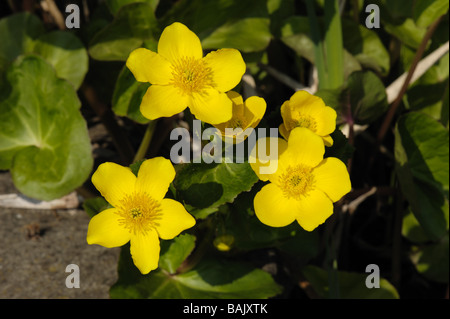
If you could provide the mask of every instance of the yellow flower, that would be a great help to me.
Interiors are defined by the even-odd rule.
[[[218,124],[214,124],[214,127],[220,131],[222,138],[228,143],[239,143],[245,140],[248,135],[244,134],[245,130],[249,128],[254,128],[258,125],[266,110],[266,103],[264,99],[256,96],[248,97],[244,103],[242,96],[234,91],[230,91],[226,94],[233,104],[232,109],[232,118],[226,122]],[[226,132],[226,128],[231,129],[230,132]],[[235,135],[233,131],[236,129],[243,129],[236,131]]]
[[[160,117],[169,117],[181,112],[187,107],[200,120],[212,124],[228,121],[232,115],[232,104],[224,92],[231,90],[239,83],[246,67],[241,55],[236,49],[223,49],[211,52],[204,57],[200,40],[196,35],[183,24],[176,22],[164,29],[158,43],[157,53],[144,48],[137,49],[132,52],[127,60],[126,65],[134,75],[137,81],[148,82],[152,84],[147,91],[141,103],[140,110],[145,117],[153,120]]]
[[[170,161],[161,157],[157,157],[142,162],[137,178],[129,168],[108,162],[100,165],[92,177],[92,182],[102,195],[113,207],[105,210],[94,216],[89,223],[87,235],[87,244],[98,244],[109,248],[121,246],[130,241],[130,249],[134,263],[143,275],[158,267],[160,248],[159,239],[172,239],[183,231],[195,225],[195,220],[185,209],[183,205],[174,200],[164,198],[170,184],[175,176],[175,171]]]
[[[286,226],[296,220],[306,231],[311,231],[324,222],[333,212],[333,203],[340,199],[351,190],[350,178],[344,163],[338,159],[333,157],[323,158],[325,146],[320,137],[306,128],[295,128],[290,133],[289,140],[278,139],[279,156],[277,160],[278,169],[272,174],[261,174],[259,169],[263,163],[257,162],[250,164],[261,180],[271,182],[264,186],[256,195],[254,199],[255,214],[262,223],[274,227]],[[252,152],[252,157],[256,156],[256,146]]]
[[[336,129],[336,119],[337,115],[335,110],[328,106],[326,106],[322,99],[311,94],[306,91],[300,90],[295,93],[289,100],[284,102],[281,107],[281,113],[283,121],[279,128],[280,134],[287,140],[292,130],[297,127],[304,127],[309,129],[318,135],[322,137],[326,146],[333,146],[333,141],[329,134],[331,134]]]

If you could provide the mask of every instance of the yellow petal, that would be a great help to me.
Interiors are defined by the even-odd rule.
[[[283,119],[283,123],[285,126],[286,131],[288,131],[288,132],[294,128],[289,125],[292,123],[292,114],[290,105],[290,101],[288,100],[283,103],[280,109],[280,112]],[[288,138],[288,134],[285,138],[287,139]]]
[[[157,268],[158,266],[160,250],[160,244],[157,232],[153,229],[143,233],[138,233],[132,236],[130,242],[130,250],[133,261],[135,265],[140,271],[144,275]]]
[[[280,164],[284,167],[301,164],[313,167],[317,166],[322,161],[325,150],[324,144],[321,138],[310,130],[302,127],[297,127],[290,132],[287,150],[280,157]]]
[[[333,205],[330,199],[320,190],[316,189],[309,192],[307,196],[298,201],[298,209],[296,217],[297,221],[303,229],[307,231],[311,231],[318,227],[321,224],[325,222],[327,218],[331,216],[333,212]]]
[[[278,176],[278,164],[279,158],[283,152],[287,149],[288,145],[287,141],[279,138],[271,137],[265,137],[258,139],[249,156],[249,162],[253,170],[260,180],[265,181],[269,180],[272,175]],[[271,148],[277,145],[277,151]]]
[[[136,182],[136,191],[139,192],[146,193],[155,200],[158,201],[162,200],[167,192],[169,187],[175,176],[175,170],[170,160],[160,157],[156,157],[145,161],[141,164]]]
[[[128,67],[135,77],[137,81],[142,82],[148,82],[154,84],[166,85],[171,81],[172,75],[171,63],[160,55],[154,52],[144,48],[139,48],[131,52],[126,62],[127,67]]]
[[[127,229],[120,225],[119,221],[120,217],[116,212],[118,211],[114,208],[110,208],[103,211],[96,215],[90,220],[87,233],[87,244],[97,244],[108,248],[121,246],[127,243],[130,239],[130,233]]]
[[[124,167],[115,163],[107,162],[100,165],[94,173],[92,177],[92,182],[96,188],[100,191],[101,195],[112,205],[116,207],[119,205],[121,200],[128,194],[134,190],[136,180],[135,176],[128,167]]]
[[[332,146],[334,142],[330,135],[325,135],[327,136],[322,136],[323,141],[325,146],[330,147]]]
[[[348,171],[346,165],[342,161],[334,157],[330,157],[323,160],[313,171],[315,182],[315,186],[326,194],[334,203],[340,199],[351,190],[351,183]]]
[[[315,129],[315,133],[322,136],[328,135],[335,131],[337,114],[335,110],[325,105],[324,101],[320,98],[300,89],[294,94],[286,105],[283,105],[281,111],[285,124],[290,118],[294,120],[298,119],[303,115],[311,116],[314,120],[316,125]],[[294,127],[288,128],[288,130],[292,130]]]
[[[174,62],[182,57],[192,57],[196,59],[202,59],[203,53],[201,43],[197,35],[190,30],[184,25],[178,22],[175,22],[165,28],[161,35],[158,45],[158,53],[171,62]]]
[[[143,98],[140,107],[141,112],[147,119],[153,120],[162,117],[170,117],[183,111],[187,106],[189,100],[187,96],[182,95],[178,89],[169,85],[165,86],[155,85],[151,85],[148,89]]]
[[[315,110],[314,111],[313,116],[315,117],[317,126],[316,127],[316,133],[319,135],[323,136],[331,134],[336,128],[336,122],[337,114],[335,110],[330,107],[326,106],[325,107]]]
[[[230,91],[226,93],[226,95],[232,102],[232,118],[228,121],[217,124],[212,125],[221,131],[221,135],[225,138],[225,129],[228,128],[234,128],[233,125],[233,121],[236,119],[242,119],[244,115],[244,104],[242,96],[238,93],[233,91]],[[226,140],[229,141],[228,137]]]
[[[201,93],[193,93],[189,106],[191,111],[196,117],[198,119],[204,122],[211,124],[216,124],[228,121],[232,118],[232,102],[225,93],[221,93],[214,89],[210,88],[205,90]]]
[[[158,225],[156,228],[160,238],[167,240],[172,239],[177,236],[183,231],[194,226],[196,222],[194,218],[188,213],[182,204],[174,200],[170,199],[163,199],[160,205],[161,213],[161,217],[157,220]]]
[[[234,91],[230,91],[226,93],[228,98],[232,101],[234,105],[243,105],[244,103],[242,96],[238,93]]]
[[[289,101],[289,106],[291,110],[298,110],[300,107],[302,110],[308,110],[306,111],[318,109],[325,107],[325,104],[323,100],[319,97],[315,96],[304,90],[299,90],[292,95]]]
[[[226,92],[232,89],[240,82],[243,75],[245,73],[246,67],[245,63],[239,51],[232,49],[223,49],[211,52],[205,56],[204,60],[211,69],[212,71],[213,82],[216,89],[222,92]]]
[[[285,124],[283,122],[279,127],[279,131],[281,135],[284,139],[288,140],[289,136],[289,132],[290,133],[286,128]]]
[[[256,96],[252,96],[252,97],[247,98],[245,102],[244,116],[245,118],[248,122],[251,127],[255,128],[263,117],[265,113],[266,109],[266,101],[262,98]]]
[[[262,188],[256,195],[254,199],[254,207],[255,213],[259,220],[264,224],[273,227],[282,227],[291,224],[295,219],[295,213],[297,209],[297,200],[286,198],[280,188],[273,183],[269,183]]]

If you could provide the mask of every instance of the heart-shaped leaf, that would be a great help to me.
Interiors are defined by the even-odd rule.
[[[15,186],[24,194],[37,199],[48,200],[63,196],[82,184],[87,178],[92,168],[93,162],[90,141],[87,131],[86,122],[79,112],[80,102],[73,87],[66,81],[58,78],[53,68],[41,58],[36,56],[26,56],[15,61],[6,72],[6,78],[1,82],[0,93],[0,163],[0,169],[10,169]]]

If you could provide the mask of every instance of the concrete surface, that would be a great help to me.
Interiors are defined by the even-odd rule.
[[[95,245],[86,245],[86,235],[89,219],[85,212],[79,209],[65,210],[35,210],[0,207],[0,299],[19,298],[109,298],[109,288],[117,279],[117,262],[120,248],[110,249]],[[66,279],[72,272],[66,272],[66,266],[70,264],[78,264],[80,272],[80,288],[66,288]],[[6,172],[0,172],[0,194],[18,193],[12,183],[10,174]]]

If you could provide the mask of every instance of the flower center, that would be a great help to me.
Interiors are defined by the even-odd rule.
[[[312,173],[312,168],[303,165],[299,165],[294,167],[289,166],[283,174],[279,178],[279,185],[283,192],[286,197],[291,198],[299,199],[303,196],[306,196],[310,191],[314,189],[314,183],[315,185],[314,177]]]
[[[117,207],[118,213],[122,218],[118,220],[120,224],[134,234],[139,233],[145,233],[151,229],[159,225],[158,221],[161,217],[159,206],[159,203],[152,198],[146,193],[136,193],[129,195],[122,199],[119,206]]]
[[[296,127],[302,127],[307,128],[314,132],[316,131],[317,125],[316,121],[311,116],[307,115],[300,115],[300,117],[298,119],[292,120],[291,125],[292,129]]]
[[[173,78],[171,83],[176,87],[180,88],[184,94],[201,93],[204,91],[207,86],[212,86],[212,72],[210,67],[201,59],[196,59],[192,57],[182,57],[175,62],[172,66],[172,74]]]
[[[244,120],[238,118],[234,118],[230,120],[229,124],[230,128],[237,129],[235,128],[240,128],[244,129],[245,128],[247,124]]]

